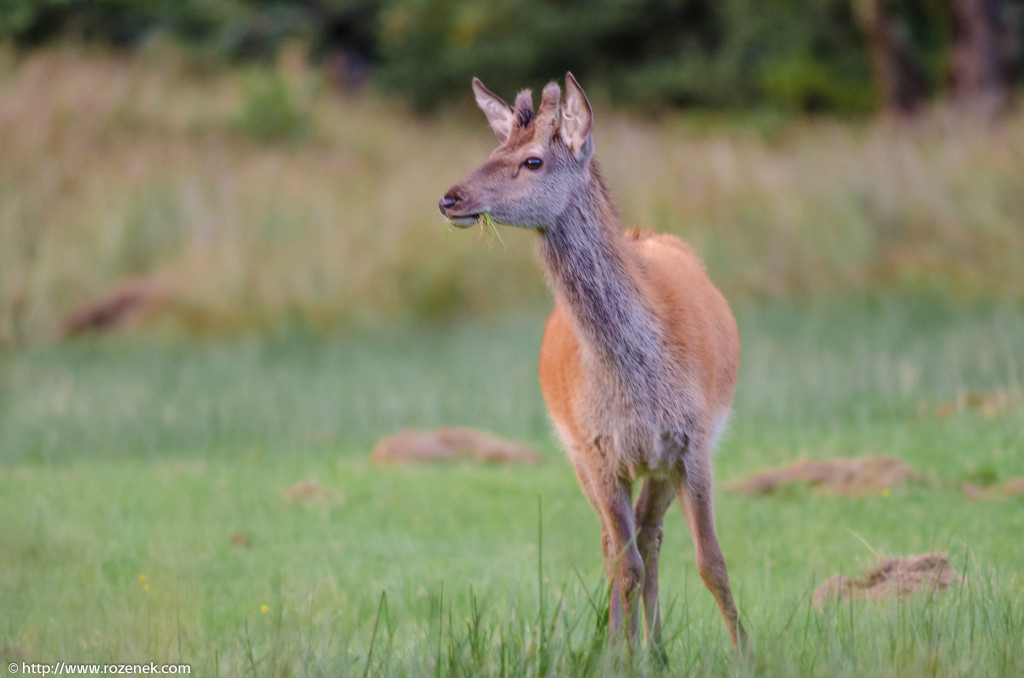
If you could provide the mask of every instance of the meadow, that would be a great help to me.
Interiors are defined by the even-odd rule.
[[[127,278],[144,279],[165,292],[157,324],[205,335],[274,329],[297,323],[320,328],[367,328],[431,318],[494,317],[506,310],[545,303],[546,291],[535,266],[531,235],[508,231],[489,258],[472,237],[449,237],[435,206],[440,195],[487,155],[496,142],[466,87],[450,93],[451,110],[430,120],[411,117],[399,103],[363,93],[336,94],[306,62],[301,48],[284,52],[275,69],[229,69],[199,62],[159,43],[136,57],[72,48],[24,54],[0,51],[0,345],[21,345],[58,339],[69,311],[104,298]],[[810,299],[894,289],[967,301],[1024,295],[1024,189],[1024,112],[1020,109],[994,127],[954,120],[941,107],[914,123],[785,118],[770,112],[743,114],[692,113],[640,119],[610,110],[595,91],[597,154],[627,223],[680,234],[701,252],[714,279],[731,300]]]
[[[601,634],[603,586],[597,522],[549,431],[533,369],[544,315],[523,313],[498,320],[330,337],[288,334],[200,343],[180,338],[105,337],[0,356],[0,463],[0,609],[5,610],[0,642],[5,660],[186,661],[201,675],[567,675],[615,670]],[[1018,304],[954,310],[892,300],[815,308],[782,304],[739,308],[745,355],[733,427],[716,458],[718,525],[737,597],[758,651],[750,664],[736,664],[713,600],[700,583],[680,510],[668,516],[662,570],[670,667],[695,675],[1019,675],[1024,668],[1022,497],[969,501],[956,487],[964,479],[1024,476],[1023,310]],[[926,473],[931,483],[851,498],[795,489],[763,498],[731,494],[721,486],[750,472],[803,457],[894,455]],[[368,457],[376,438],[406,426],[473,425],[537,445],[545,461],[533,467],[456,465],[374,467]],[[812,590],[832,573],[855,575],[882,553],[901,556],[931,549],[946,550],[968,586],[897,602],[835,604],[818,611],[809,605]],[[1007,392],[1012,404],[993,415],[969,409],[941,419],[933,413],[965,389]],[[315,491],[288,494],[306,480]]]
[[[700,582],[681,510],[668,514],[661,570],[669,671],[642,653],[627,659],[608,651],[598,524],[552,434],[537,385],[536,358],[548,301],[527,233],[502,231],[503,243],[444,228],[434,206],[441,192],[479,162],[494,143],[481,115],[459,107],[423,120],[372,94],[334,94],[295,50],[270,70],[233,70],[198,62],[158,44],[134,57],[69,48],[26,54],[0,50],[0,673],[12,662],[183,662],[198,676],[475,675],[1018,676],[1024,673],[1024,496],[969,499],[959,487],[1024,477],[1024,190],[1024,115],[1018,112],[991,128],[956,123],[938,109],[913,125],[888,121],[785,120],[768,114],[724,121],[704,113],[643,120],[597,106],[598,153],[628,222],[680,233],[695,245],[736,310],[744,349],[733,424],[716,457],[716,516],[736,598],[755,647],[751,658],[737,661],[713,601]],[[804,458],[896,456],[924,473],[928,481],[857,496],[831,496],[798,487],[761,498],[731,493],[724,486],[753,472]],[[544,458],[537,466],[424,465],[377,468],[368,458],[378,438],[404,428],[469,425],[532,444]],[[857,575],[884,554],[896,556],[944,550],[968,584],[903,600],[810,605],[815,587],[834,573]],[[159,307],[126,331],[65,339],[65,316],[131,278],[153,280],[166,292]],[[947,407],[969,393],[999,393],[1000,408]]]

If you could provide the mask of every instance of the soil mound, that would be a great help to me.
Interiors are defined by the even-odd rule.
[[[728,485],[727,490],[752,494],[768,494],[784,486],[794,484],[807,484],[822,492],[838,494],[853,494],[884,490],[905,485],[909,482],[921,482],[924,478],[922,474],[897,459],[882,457],[869,458],[814,460],[799,461],[785,467],[757,473]]]
[[[962,484],[961,487],[967,499],[972,500],[997,498],[1014,496],[1024,494],[1024,477],[1018,477],[1003,482],[990,485],[981,485],[967,482]]]
[[[109,330],[138,321],[154,312],[160,307],[167,304],[171,298],[170,286],[163,281],[153,277],[136,277],[123,280],[103,298],[75,309],[63,320],[63,335],[69,337],[89,332]]]
[[[327,505],[339,504],[344,500],[343,496],[330,488],[321,485],[312,479],[305,479],[290,487],[281,491],[281,498],[288,503],[300,504],[309,506],[314,504]]]
[[[985,392],[975,391],[960,391],[955,400],[935,406],[933,413],[935,418],[942,420],[961,413],[972,410],[981,412],[984,417],[990,420],[995,418],[1013,404],[1014,398],[1010,392],[1002,391]]]
[[[850,578],[839,575],[830,578],[817,588],[813,596],[813,606],[820,607],[832,599],[845,600],[849,598],[879,600],[893,597],[905,598],[922,589],[931,591],[948,588],[952,584],[963,584],[965,579],[951,568],[946,553],[928,552],[922,554],[901,558],[884,558],[876,568],[868,570],[865,577],[858,579]]]
[[[393,464],[470,459],[487,463],[524,463],[533,464],[539,462],[540,456],[536,451],[519,443],[500,438],[489,433],[468,428],[457,427],[426,431],[409,429],[381,439],[372,453],[372,460],[378,464]]]

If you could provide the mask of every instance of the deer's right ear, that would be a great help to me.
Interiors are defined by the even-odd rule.
[[[501,143],[505,142],[509,137],[512,127],[514,115],[512,107],[498,96],[486,88],[480,80],[474,77],[472,85],[476,103],[486,116],[490,126]]]

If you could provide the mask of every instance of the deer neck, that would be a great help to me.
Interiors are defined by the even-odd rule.
[[[592,161],[588,181],[570,197],[567,207],[551,228],[541,231],[540,250],[550,286],[557,299],[569,313],[586,356],[597,360],[628,384],[652,384],[659,372],[660,350],[660,334],[652,320],[637,279],[639,264],[623,234],[619,214],[602,177]]]

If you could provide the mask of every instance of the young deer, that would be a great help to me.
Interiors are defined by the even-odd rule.
[[[663,517],[674,496],[679,498],[693,539],[700,576],[717,601],[734,646],[740,649],[744,637],[713,519],[711,457],[715,441],[728,419],[738,369],[739,342],[736,324],[726,301],[709,280],[697,255],[676,236],[622,231],[620,218],[593,156],[592,109],[582,89],[569,72],[564,102],[558,84],[547,84],[536,116],[529,90],[518,93],[514,108],[473,79],[475,98],[501,143],[485,162],[446,193],[438,205],[445,218],[466,228],[486,212],[500,222],[537,230],[540,256],[556,301],[542,340],[539,369],[542,392],[558,433],[570,457],[583,491],[600,517],[606,572],[611,584],[610,627],[618,634],[625,618],[630,639],[636,634],[642,597],[649,642],[659,644],[658,567]],[[645,477],[636,505],[631,505],[633,480]]]

